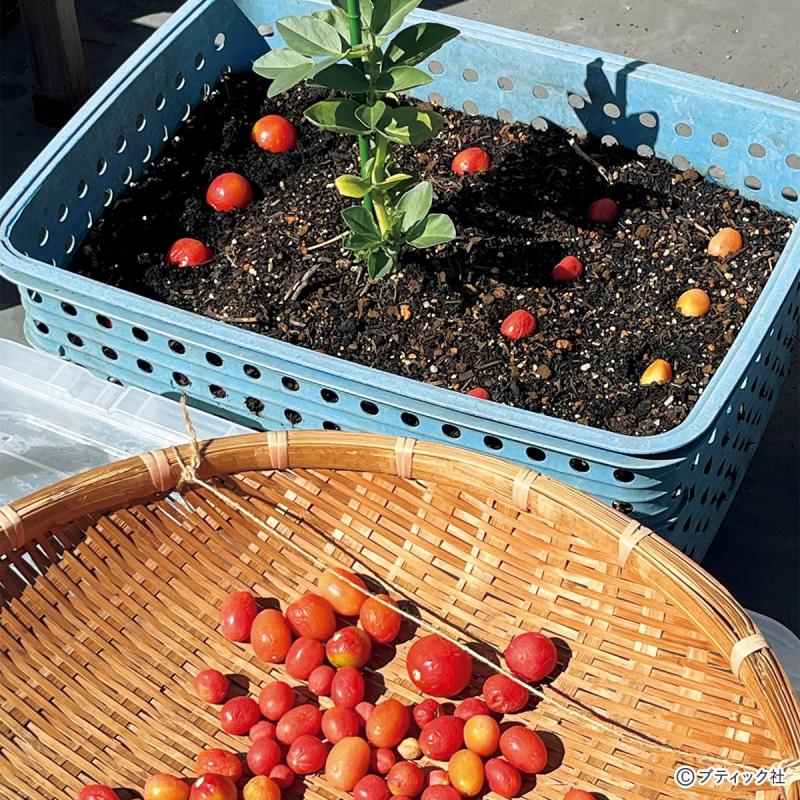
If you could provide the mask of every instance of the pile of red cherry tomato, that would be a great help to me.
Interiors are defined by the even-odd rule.
[[[489,790],[507,799],[520,795],[524,778],[542,772],[548,764],[547,746],[535,731],[518,722],[501,726],[502,715],[522,711],[529,703],[528,689],[503,674],[493,674],[484,681],[481,696],[466,697],[454,706],[437,701],[461,695],[473,677],[473,656],[438,634],[422,635],[413,642],[405,658],[408,677],[425,698],[412,707],[385,695],[374,704],[365,700],[364,668],[371,659],[373,643],[390,644],[400,635],[402,618],[389,594],[369,596],[362,578],[341,568],[324,573],[317,583],[317,592],[308,592],[287,606],[283,612],[274,608],[258,611],[256,599],[250,592],[235,592],[225,597],[220,610],[220,632],[230,642],[249,643],[259,660],[283,666],[288,678],[307,687],[303,694],[317,697],[317,703],[306,701],[287,680],[271,680],[262,687],[257,698],[230,695],[229,679],[218,669],[203,669],[194,678],[193,691],[202,702],[220,705],[220,729],[226,733],[249,738],[245,756],[217,747],[202,750],[196,757],[194,783],[170,774],[153,774],[144,785],[143,800],[275,800],[299,778],[321,772],[331,789],[352,793],[353,800],[462,800]],[[512,639],[504,654],[507,669],[525,682],[539,682],[552,673],[557,663],[556,647],[546,635],[529,631]],[[120,800],[116,792],[108,786],[85,786],[77,800]],[[564,800],[594,800],[594,794],[572,788]]]

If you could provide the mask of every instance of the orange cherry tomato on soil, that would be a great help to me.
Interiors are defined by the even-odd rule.
[[[432,634],[416,640],[408,652],[406,661],[407,671],[413,683],[422,693],[442,697],[451,697],[461,692],[471,679],[473,666],[471,656],[437,634]]]
[[[336,707],[328,709],[322,714],[321,730],[326,739],[334,744],[344,738],[358,736],[361,726],[361,719],[354,709],[347,707]]]
[[[207,774],[197,779],[192,785],[189,796],[189,800],[237,800],[238,794],[236,786],[232,780],[225,776],[213,774]]]
[[[294,689],[283,681],[272,681],[264,686],[259,695],[259,707],[263,716],[275,723],[296,705],[296,695]]]
[[[501,735],[499,744],[501,752],[508,762],[521,771],[530,774],[536,774],[540,772],[546,767],[548,760],[547,750],[543,741],[535,732],[520,725],[515,725],[504,731]]]
[[[354,708],[363,700],[365,693],[365,683],[360,670],[353,667],[342,667],[336,671],[332,681],[330,695],[335,705],[347,708]]]
[[[492,758],[485,763],[485,774],[490,790],[506,798],[511,798],[517,795],[520,791],[522,780],[519,770],[502,758]]]
[[[252,742],[255,742],[262,738],[272,739],[276,739],[276,726],[274,722],[266,720],[261,720],[253,726],[249,732],[249,736]]]
[[[493,717],[486,715],[476,715],[467,720],[464,729],[464,742],[467,748],[481,756],[487,757],[493,755],[497,749],[500,737],[500,727]]]
[[[429,772],[427,777],[429,786],[442,785],[450,786],[450,778],[448,772],[443,769],[434,769]]]
[[[206,748],[199,753],[195,761],[195,775],[199,777],[209,773],[227,776],[236,782],[243,776],[243,765],[239,756],[232,752],[219,748]]]
[[[350,667],[361,668],[366,664],[371,655],[371,642],[369,636],[362,630],[353,626],[348,626],[337,631],[326,644],[326,655],[330,663],[336,667]]]
[[[270,114],[261,118],[254,124],[251,135],[252,141],[262,149],[274,153],[280,153],[290,151],[295,148],[297,140],[297,131],[294,125],[285,117],[275,114]]]
[[[704,316],[710,309],[710,300],[709,296],[703,289],[697,288],[693,288],[688,290],[681,294],[676,303],[676,307],[684,317],[697,317]]]
[[[480,387],[476,387],[466,392],[467,395],[470,396],[485,400],[489,400],[490,396],[489,392],[485,389]]]
[[[215,211],[224,212],[245,209],[251,202],[253,198],[253,189],[248,180],[238,173],[230,172],[221,174],[214,179],[209,186],[206,195],[206,201]]]
[[[112,788],[106,785],[92,784],[83,787],[78,794],[77,800],[120,800],[118,793]]]
[[[449,784],[435,784],[427,787],[421,795],[421,800],[461,800],[461,795]]]
[[[388,800],[390,793],[386,781],[378,775],[372,774],[367,774],[357,782],[353,790],[353,796],[354,800]]]
[[[328,600],[338,614],[354,617],[358,615],[361,607],[367,597],[366,585],[361,577],[343,568],[336,568],[323,573],[318,582],[319,593]],[[342,580],[343,577],[365,590],[363,592]]]
[[[328,753],[326,745],[315,735],[305,734],[296,738],[289,747],[286,758],[286,763],[296,775],[308,775],[320,771],[324,766]]]
[[[517,712],[526,706],[529,700],[529,691],[502,674],[495,674],[486,679],[483,686],[483,696],[486,704],[491,711],[502,714]]]
[[[488,171],[491,166],[491,159],[488,153],[483,149],[479,147],[472,147],[460,151],[453,159],[451,166],[452,172],[458,175],[462,175]]]
[[[483,763],[479,755],[471,750],[460,750],[450,758],[448,768],[451,784],[462,796],[470,797],[478,794],[484,786],[485,775]]]
[[[516,340],[524,338],[535,333],[537,329],[537,323],[535,317],[524,309],[517,309],[507,316],[502,323],[500,329],[501,334],[509,339]]]
[[[490,710],[486,703],[481,699],[477,697],[469,697],[459,703],[453,712],[453,716],[464,720],[465,722],[475,715],[488,715]]]
[[[315,735],[320,731],[322,714],[321,710],[316,706],[309,704],[303,704],[288,711],[278,722],[276,733],[277,739],[284,744],[292,744],[300,735]]]
[[[309,592],[286,608],[286,619],[293,633],[301,637],[308,637],[322,641],[328,640],[334,633],[337,625],[334,610],[329,601],[319,595]]]
[[[420,747],[424,755],[436,761],[445,761],[463,746],[463,732],[465,724],[464,720],[453,716],[442,716],[435,719],[423,727],[418,738]]]
[[[394,751],[388,748],[377,748],[371,752],[370,766],[370,770],[378,774],[384,775],[389,773],[391,769],[397,762],[397,756]]]
[[[214,252],[206,245],[202,242],[196,239],[186,237],[176,240],[171,246],[166,257],[166,262],[170,265],[181,268],[201,266],[210,262],[214,257]]]
[[[584,790],[578,789],[571,789],[564,795],[564,800],[596,800],[595,795]]]
[[[587,212],[587,216],[590,221],[602,224],[611,224],[616,220],[619,213],[619,209],[617,203],[613,200],[609,198],[601,198],[591,203]]]
[[[270,738],[263,738],[253,743],[248,752],[246,757],[248,768],[253,775],[268,775],[271,771],[282,759],[282,755],[281,748],[275,740]]]
[[[387,776],[386,781],[389,790],[392,795],[403,795],[415,797],[421,793],[425,785],[425,774],[419,765],[411,761],[403,761],[395,764],[390,770]]]
[[[346,737],[334,745],[328,755],[325,767],[325,779],[332,788],[350,792],[356,784],[368,771],[371,753],[369,745],[366,740],[360,737]]]
[[[224,703],[229,690],[229,681],[222,673],[215,669],[206,669],[199,672],[194,679],[194,687],[196,695],[202,700],[214,704]]]
[[[308,677],[308,688],[315,696],[329,696],[331,691],[333,679],[335,675],[334,667],[324,664],[315,668]]]
[[[284,617],[277,609],[266,609],[258,614],[254,620],[250,634],[253,651],[258,658],[269,663],[279,663],[284,661],[292,642],[292,633]]]
[[[314,669],[322,665],[325,658],[325,649],[321,642],[313,638],[302,636],[292,643],[286,656],[285,665],[287,673],[292,677],[298,680],[307,680]]]
[[[566,256],[557,263],[552,271],[552,277],[559,282],[572,282],[579,279],[582,275],[584,270],[582,262],[574,256]]]
[[[144,800],[188,800],[190,792],[190,787],[183,779],[169,774],[157,774],[150,777],[145,784],[143,795]]]
[[[261,718],[259,706],[255,701],[247,697],[240,696],[229,699],[220,709],[220,722],[222,730],[227,733],[237,735],[247,735],[250,730]]]
[[[730,227],[726,227],[721,229],[713,236],[708,245],[707,250],[708,254],[715,257],[722,258],[738,253],[743,248],[743,242],[741,234],[735,229]]]
[[[667,361],[663,359],[655,359],[644,371],[641,376],[639,382],[641,386],[652,385],[662,385],[671,382],[673,375],[673,370],[671,364]]]
[[[512,672],[523,680],[535,682],[541,681],[555,669],[557,662],[557,652],[555,646],[550,638],[540,633],[528,632],[514,637],[504,652],[504,656],[506,663]]]
[[[402,620],[401,614],[383,605],[374,597],[368,597],[362,604],[359,614],[359,622],[366,633],[374,640],[385,645],[392,642],[399,636]],[[395,607],[395,601],[387,594],[382,594],[375,596]]]
[[[413,717],[418,726],[421,728],[429,722],[441,715],[441,706],[437,701],[431,698],[427,698],[415,706],[413,710]]]
[[[295,778],[295,774],[287,764],[279,764],[271,771],[269,776],[282,790],[289,788],[294,781]]]
[[[409,708],[395,699],[387,699],[377,704],[366,723],[366,732],[369,742],[377,747],[395,747],[405,737],[410,725],[411,717]]]
[[[281,789],[275,781],[264,775],[259,775],[252,778],[245,784],[242,794],[243,800],[280,800],[281,794]]]
[[[252,625],[257,615],[256,599],[250,592],[242,591],[232,593],[226,596],[222,603],[220,610],[220,630],[223,636],[231,641],[245,642],[250,639]]]

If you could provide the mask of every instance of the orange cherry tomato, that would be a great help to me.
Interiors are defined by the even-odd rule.
[[[478,794],[483,787],[485,776],[484,765],[479,755],[471,750],[460,750],[450,758],[448,768],[451,784],[462,796],[470,797]]]
[[[502,758],[492,758],[485,763],[485,774],[490,790],[506,798],[512,798],[519,793],[522,781],[520,773],[515,767]]]
[[[271,114],[260,118],[253,127],[251,135],[252,141],[262,149],[274,153],[289,152],[295,148],[297,140],[297,130],[293,124],[283,116],[275,114]]]
[[[507,761],[522,772],[533,774],[539,773],[547,766],[548,758],[546,746],[540,737],[533,731],[520,725],[516,725],[509,728],[502,733],[500,739],[500,750]]]
[[[229,777],[236,783],[243,775],[243,765],[239,756],[232,752],[219,748],[206,748],[199,753],[195,761],[195,775],[199,777],[205,774],[211,773],[223,775]]]
[[[190,792],[190,787],[185,781],[178,777],[167,774],[157,774],[150,777],[145,784],[143,794],[144,800],[188,800]]]
[[[383,605],[374,597],[368,597],[362,604],[359,614],[359,621],[363,629],[371,638],[380,643],[385,644],[393,642],[399,634],[402,622],[402,618],[400,614]],[[382,594],[375,596],[395,607],[397,605],[388,594]]]
[[[237,800],[238,793],[236,786],[232,780],[225,776],[213,774],[206,774],[195,781],[192,785],[189,796],[189,800]]]
[[[257,615],[257,609],[255,597],[248,591],[232,592],[225,597],[220,608],[220,630],[223,636],[231,641],[244,642],[249,640],[252,625]]]
[[[326,599],[316,594],[309,592],[286,608],[286,619],[293,633],[300,637],[307,637],[323,641],[327,640],[335,633],[337,625],[334,610],[330,602]]]
[[[595,795],[587,791],[579,789],[570,789],[564,797],[564,800],[596,800]]]
[[[328,755],[325,767],[325,779],[332,788],[350,792],[359,780],[366,775],[369,768],[371,751],[369,745],[366,740],[360,737],[346,737],[335,744]]]
[[[336,568],[323,573],[318,582],[318,587],[321,595],[328,600],[337,613],[347,616],[357,616],[367,596],[366,592],[362,592],[340,579],[344,577],[366,590],[366,584],[359,576],[343,568]]]
[[[253,623],[251,631],[251,641],[254,653],[259,659],[271,663],[281,663],[285,658],[292,643],[292,633],[283,615],[277,609],[266,609],[258,614]]]
[[[244,800],[280,800],[281,794],[281,790],[278,784],[272,779],[264,775],[259,775],[249,780],[244,786],[242,796]]]
[[[377,704],[367,720],[366,727],[366,732],[369,742],[377,747],[385,747],[390,748],[394,747],[405,737],[410,725],[411,717],[409,708],[395,699],[387,699]]]
[[[468,749],[482,756],[487,757],[493,755],[498,748],[500,736],[500,727],[494,718],[488,715],[476,715],[467,720],[464,729],[464,742]]]
[[[715,257],[722,258],[738,253],[743,248],[743,242],[741,234],[735,229],[730,227],[726,227],[721,229],[713,236],[708,245],[707,250],[708,254]]]

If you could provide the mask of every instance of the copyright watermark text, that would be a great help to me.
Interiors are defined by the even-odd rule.
[[[754,770],[737,769],[717,767],[697,768],[685,765],[681,765],[675,770],[674,779],[677,785],[682,788],[689,788],[695,786],[719,786],[726,784],[733,786],[759,786],[770,785],[776,787],[786,785],[786,778],[785,769],[779,767],[761,768]]]

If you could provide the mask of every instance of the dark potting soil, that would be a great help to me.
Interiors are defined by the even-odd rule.
[[[340,210],[354,202],[338,195],[332,183],[336,175],[357,170],[355,139],[322,132],[302,121],[302,112],[317,95],[304,88],[268,101],[265,82],[255,76],[229,76],[190,118],[156,163],[105,213],[74,261],[73,269],[104,282],[279,339],[460,392],[481,386],[495,401],[626,434],[655,434],[677,426],[687,415],[723,359],[768,278],[790,234],[792,221],[705,180],[693,171],[677,172],[667,163],[589,139],[578,146],[611,174],[612,185],[570,144],[570,134],[553,126],[546,131],[445,110],[446,128],[421,149],[396,148],[398,165],[433,182],[436,209],[452,216],[460,238],[435,250],[406,251],[399,271],[374,285],[336,237],[344,231]],[[217,214],[203,202],[209,180],[225,170],[243,173],[255,187],[256,199],[244,213]],[[252,123],[264,113],[282,113],[299,125],[300,137],[296,151],[275,156],[259,149],[248,140]],[[192,270],[166,266],[163,255],[176,238],[198,237],[216,251],[214,262]],[[493,156],[491,171],[463,178],[450,172],[452,155],[467,146],[482,146]],[[745,250],[725,263],[705,254],[709,237],[722,226],[736,227],[745,237]],[[516,308],[527,308],[538,318],[539,332],[515,343],[499,335],[500,322]],[[705,318],[685,319],[675,309],[676,298],[691,286],[704,288],[713,304]],[[592,200],[608,195],[618,202],[622,213],[613,226],[587,223],[586,210]],[[570,286],[550,278],[553,265],[566,255],[576,255],[586,267],[584,277]],[[640,387],[641,372],[657,357],[673,364],[674,380],[669,385]]]

